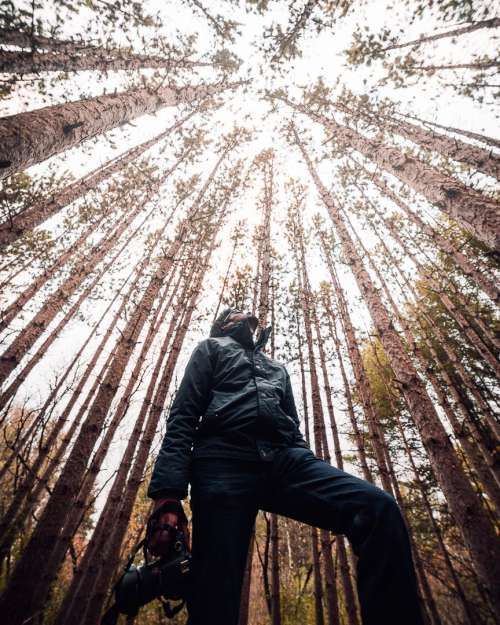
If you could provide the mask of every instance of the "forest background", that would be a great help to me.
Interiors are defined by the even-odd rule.
[[[194,344],[206,336],[219,307],[230,304],[258,313],[262,325],[274,326],[268,353],[289,368],[304,432],[317,455],[388,490],[398,499],[410,529],[422,601],[428,624],[496,623],[500,618],[498,541],[500,498],[498,399],[498,153],[498,18],[490,4],[481,2],[292,1],[184,2],[9,2],[1,2],[0,237],[1,330],[0,383],[1,462],[0,608],[13,623],[97,623],[120,568],[142,532],[151,506],[145,492],[172,398]],[[241,623],[361,623],[355,589],[355,557],[346,540],[286,519],[259,513],[249,556],[242,599]],[[164,622],[160,604],[145,607],[135,622]]]

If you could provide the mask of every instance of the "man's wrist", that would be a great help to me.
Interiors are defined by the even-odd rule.
[[[152,494],[150,497],[156,501],[160,499],[175,499],[180,501],[184,498],[184,494],[182,491],[173,489],[167,489],[159,491]]]

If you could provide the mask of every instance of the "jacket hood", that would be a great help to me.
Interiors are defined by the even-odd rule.
[[[237,341],[243,346],[248,349],[262,349],[266,344],[272,329],[271,325],[261,330],[256,341],[255,341],[250,327],[247,320],[243,319],[227,330],[222,330],[220,326],[221,323],[234,308],[225,308],[213,323],[210,332],[210,337],[214,337],[229,336]]]

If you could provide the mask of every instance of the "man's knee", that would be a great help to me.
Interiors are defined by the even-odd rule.
[[[353,544],[362,544],[378,527],[383,526],[386,530],[402,521],[401,512],[397,502],[393,496],[379,488],[375,487],[370,487],[366,494],[362,505],[355,513],[352,518],[346,535]]]

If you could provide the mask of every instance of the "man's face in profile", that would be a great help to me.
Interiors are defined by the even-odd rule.
[[[221,326],[221,330],[226,330],[231,328],[243,319],[247,319],[250,328],[252,333],[254,332],[258,325],[258,318],[256,317],[250,312],[245,313],[238,310],[233,310],[226,318]]]

